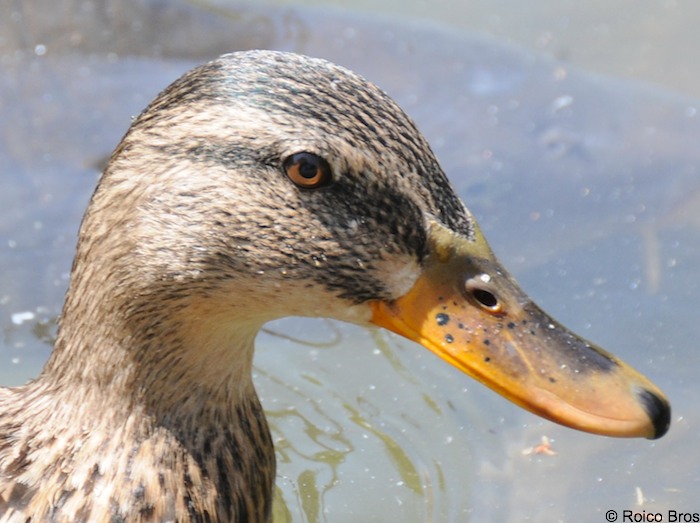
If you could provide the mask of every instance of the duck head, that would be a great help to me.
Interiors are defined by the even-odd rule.
[[[250,389],[252,338],[266,321],[285,316],[325,316],[364,325],[379,325],[414,340],[515,403],[544,417],[584,431],[617,436],[661,437],[669,427],[670,407],[661,390],[617,358],[567,330],[536,306],[495,258],[472,215],[456,195],[428,145],[411,120],[384,92],[351,72],[322,60],[275,52],[259,51],[231,54],[193,70],[171,85],[139,116],[112,157],[83,222],[64,322],[75,312],[123,355],[124,367],[155,358],[170,362],[168,375],[151,368],[140,376],[141,387],[154,389],[179,377]],[[78,296],[99,294],[88,309],[78,304]],[[241,338],[251,341],[245,354],[231,354]],[[59,335],[58,353],[69,333]]]

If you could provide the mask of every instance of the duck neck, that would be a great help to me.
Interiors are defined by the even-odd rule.
[[[193,304],[193,300],[167,302],[143,299],[140,305],[134,299],[129,308],[109,309],[116,302],[108,297],[74,300],[75,292],[69,292],[61,319],[55,348],[42,374],[41,380],[54,385],[56,390],[82,388],[90,397],[103,399],[106,405],[123,406],[127,412],[142,409],[157,422],[182,423],[216,407],[230,410],[256,396],[252,381],[252,363],[255,337],[260,327],[260,322],[248,319],[236,320],[236,315],[229,311],[224,315]],[[89,311],[83,303],[99,304]]]
[[[56,409],[51,418],[64,420],[66,427],[62,434],[76,433],[86,454],[81,460],[95,459],[95,469],[104,473],[102,489],[112,491],[111,506],[129,507],[112,515],[137,517],[149,507],[166,505],[163,520],[170,513],[216,514],[221,521],[267,521],[270,513],[275,472],[274,450],[263,411],[252,384],[253,341],[260,325],[253,321],[237,322],[233,327],[212,312],[181,305],[174,307],[154,303],[151,310],[130,316],[115,314],[105,317],[106,311],[86,310],[68,296],[55,349],[37,384],[42,389],[51,391]],[[120,448],[121,457],[108,458],[102,454],[104,448]],[[108,471],[98,462],[110,458],[117,466]],[[133,499],[128,492],[147,493],[148,498]],[[97,312],[104,320],[98,321],[92,316]],[[164,478],[156,485],[152,478]]]
[[[209,252],[181,242],[181,231],[198,227],[196,223],[180,223],[178,216],[156,214],[160,222],[152,223],[151,214],[139,215],[133,202],[139,198],[126,176],[102,179],[81,227],[78,247],[54,350],[40,377],[27,390],[25,405],[34,410],[25,416],[33,425],[25,431],[33,442],[40,440],[66,460],[55,466],[61,483],[82,484],[87,469],[96,471],[95,485],[107,506],[95,520],[110,519],[155,521],[179,519],[175,515],[195,513],[190,520],[230,521],[265,521],[270,510],[275,469],[274,451],[264,415],[252,383],[253,340],[262,324],[269,319],[257,296],[255,287],[237,273],[226,278],[209,277],[219,275]],[[151,238],[155,226],[161,242],[156,245],[140,238]],[[160,516],[144,516],[155,507],[162,509]]]

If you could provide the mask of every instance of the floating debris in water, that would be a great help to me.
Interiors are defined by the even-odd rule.
[[[12,323],[16,325],[21,325],[25,322],[35,319],[35,314],[30,311],[25,311],[23,312],[19,312],[12,314],[11,319]]]

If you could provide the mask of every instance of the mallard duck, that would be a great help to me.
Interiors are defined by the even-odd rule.
[[[455,194],[427,143],[412,122],[384,92],[350,71],[322,60],[278,52],[254,51],[226,55],[189,72],[166,89],[138,117],[112,155],[84,216],[54,350],[39,377],[21,387],[0,389],[0,521],[98,522],[103,521],[190,521],[265,522],[270,517],[276,458],[265,417],[251,378],[254,338],[266,321],[290,315],[325,316],[359,324],[381,326],[417,342],[516,403],[540,415],[581,430],[617,436],[661,437],[669,427],[670,407],[662,392],[643,376],[603,350],[569,332],[530,301],[495,258],[472,215]]]

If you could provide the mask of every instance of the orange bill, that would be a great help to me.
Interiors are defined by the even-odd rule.
[[[529,299],[497,261],[479,230],[470,241],[434,222],[431,228],[431,253],[422,273],[409,292],[392,302],[378,301],[373,303],[373,323],[416,341],[456,367],[520,406],[550,420],[584,431],[612,436],[658,438],[667,432],[670,422],[670,405],[663,393],[645,377],[623,362],[573,333],[551,318]]]

